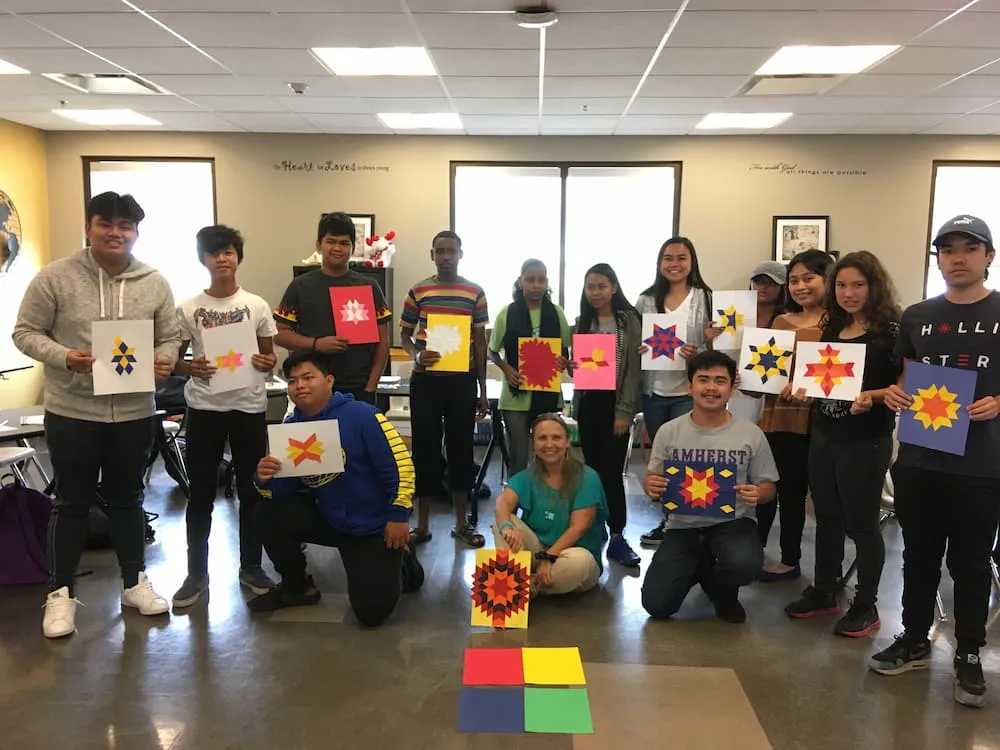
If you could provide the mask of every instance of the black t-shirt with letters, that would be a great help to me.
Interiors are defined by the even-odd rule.
[[[322,269],[317,268],[294,278],[287,288],[278,307],[274,312],[274,319],[280,325],[290,326],[299,334],[311,338],[337,335],[330,293],[330,288],[371,285],[377,318],[379,324],[392,317],[381,289],[376,281],[370,277],[353,271],[338,277],[323,273]],[[345,352],[327,355],[337,388],[352,390],[361,389],[367,384],[376,345],[372,344],[350,344]]]
[[[909,307],[903,314],[896,352],[898,361],[913,360],[928,364],[977,371],[975,399],[1000,395],[1000,293],[994,291],[980,301],[970,304],[953,303],[941,296],[929,299]],[[970,423],[965,456],[959,456],[908,444],[900,444],[899,464],[959,475],[993,479],[1000,478],[1000,419]]]

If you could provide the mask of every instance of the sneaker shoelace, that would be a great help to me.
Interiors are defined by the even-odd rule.
[[[49,598],[47,597],[41,608],[43,609],[47,609],[49,605],[57,603],[60,604],[68,603],[72,602],[81,607],[85,606],[80,600],[74,597],[61,597]]]

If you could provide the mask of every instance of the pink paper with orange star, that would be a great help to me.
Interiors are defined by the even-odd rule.
[[[617,362],[616,355],[616,334],[573,334],[572,359],[574,363],[573,377],[574,387],[581,390],[616,390],[616,371]]]
[[[261,386],[265,381],[265,374],[254,369],[252,365],[252,355],[259,352],[255,328],[249,320],[208,328],[202,330],[202,340],[206,359],[217,369],[209,381],[210,393],[220,393]]]
[[[805,389],[806,396],[813,398],[852,401],[860,394],[864,377],[866,345],[837,342],[811,342],[799,341],[796,345],[795,370],[792,385],[793,390]]]

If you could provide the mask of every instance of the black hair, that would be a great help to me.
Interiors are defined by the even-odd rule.
[[[737,363],[733,358],[724,352],[712,349],[708,349],[698,353],[687,361],[686,368],[688,382],[692,382],[697,372],[722,367],[728,371],[731,383],[735,383],[737,368]]]
[[[523,289],[519,283],[520,279],[524,274],[528,268],[535,266],[540,266],[547,269],[543,261],[533,258],[529,258],[523,262],[518,279],[513,283],[512,298],[515,302],[521,301],[525,301]],[[548,288],[543,295],[543,299],[551,301],[551,288]]]
[[[449,230],[442,230],[436,234],[432,240],[432,249],[439,239],[452,239],[456,241],[459,249],[462,249],[462,241],[459,235],[453,231]]]
[[[332,212],[322,214],[318,224],[317,233],[317,242],[321,242],[326,235],[337,236],[348,236],[353,246],[357,244],[356,228],[354,223],[350,216],[343,212]]]
[[[301,349],[291,352],[283,362],[282,369],[285,379],[291,378],[291,372],[294,368],[304,364],[311,363],[325,376],[331,374],[329,362],[327,356],[317,351],[310,349]]]
[[[238,260],[238,264],[242,262],[244,255],[244,239],[238,230],[224,225],[212,225],[200,229],[196,236],[196,244],[199,260],[205,255],[216,255],[231,247],[235,250]]]
[[[786,291],[790,282],[791,272],[795,265],[802,264],[813,273],[823,277],[824,283],[831,268],[835,263],[834,259],[829,253],[814,249],[809,249],[796,254],[787,265]],[[802,306],[795,302],[790,293],[787,293],[784,308],[786,312],[802,312]]]
[[[712,289],[706,284],[701,275],[696,249],[691,240],[687,237],[677,236],[666,240],[662,245],[657,256],[656,267],[656,275],[654,283],[641,294],[653,296],[657,312],[665,312],[665,300],[670,289],[670,282],[664,277],[660,271],[662,260],[667,247],[674,244],[683,245],[691,255],[691,270],[687,278],[687,282],[692,288],[701,289],[706,296],[706,301],[710,300]]]
[[[123,219],[137,225],[145,218],[145,212],[131,194],[120,195],[112,191],[108,191],[92,197],[87,206],[86,215],[87,223],[97,216],[106,220]]]
[[[606,263],[598,263],[586,271],[584,283],[584,289],[581,295],[580,311],[576,331],[580,333],[589,333],[597,316],[597,311],[587,299],[586,290],[586,278],[593,273],[605,276],[615,288],[611,301],[611,308],[616,317],[620,314],[631,314],[638,318],[640,317],[638,312],[627,299],[622,291],[617,275],[612,267]]]
[[[758,326],[766,328],[770,327],[775,319],[787,310],[787,304],[789,297],[787,288],[787,284],[780,284],[766,274],[759,274],[751,278],[748,289],[753,290],[753,279],[761,277],[766,278],[774,283],[778,286],[778,294],[774,304],[770,320],[763,321],[757,320]]]

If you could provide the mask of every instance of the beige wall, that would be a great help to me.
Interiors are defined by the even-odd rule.
[[[8,274],[0,276],[0,370],[33,363],[17,351],[10,339],[18,308],[25,288],[37,271],[49,261],[49,225],[45,134],[41,131],[0,120],[0,190],[7,194],[15,205],[21,223],[22,245],[19,257]],[[41,390],[41,364],[30,370],[10,374],[7,381],[0,381],[0,409],[37,403]]]
[[[290,265],[311,253],[318,214],[335,209],[376,214],[376,230],[397,230],[396,308],[410,285],[431,270],[427,249],[432,235],[449,224],[449,160],[570,160],[603,161],[677,160],[683,162],[680,231],[696,241],[706,279],[716,288],[743,287],[748,270],[770,254],[773,214],[830,214],[832,248],[845,252],[865,248],[879,254],[889,265],[905,303],[922,296],[932,159],[1000,159],[1000,139],[962,137],[777,137],[590,138],[586,137],[506,138],[190,134],[49,133],[48,160],[54,258],[63,256],[82,244],[83,204],[81,155],[203,156],[216,158],[219,220],[242,229],[249,243],[242,278],[244,286],[276,302],[290,277]],[[329,160],[389,166],[389,173],[286,173],[273,166],[282,161]],[[620,236],[622,216],[595,220],[594,240],[609,242],[609,262],[626,262],[610,243]],[[784,173],[750,168],[754,165],[794,164],[800,172],[862,170],[864,175]],[[648,247],[631,249],[631,261],[652,267],[660,238],[652,237]],[[511,251],[528,255],[515,224],[511,221]],[[178,252],[192,252],[188,238],[179,238]],[[626,217],[641,232],[644,217]],[[177,211],[184,211],[184,195],[178,195]]]

